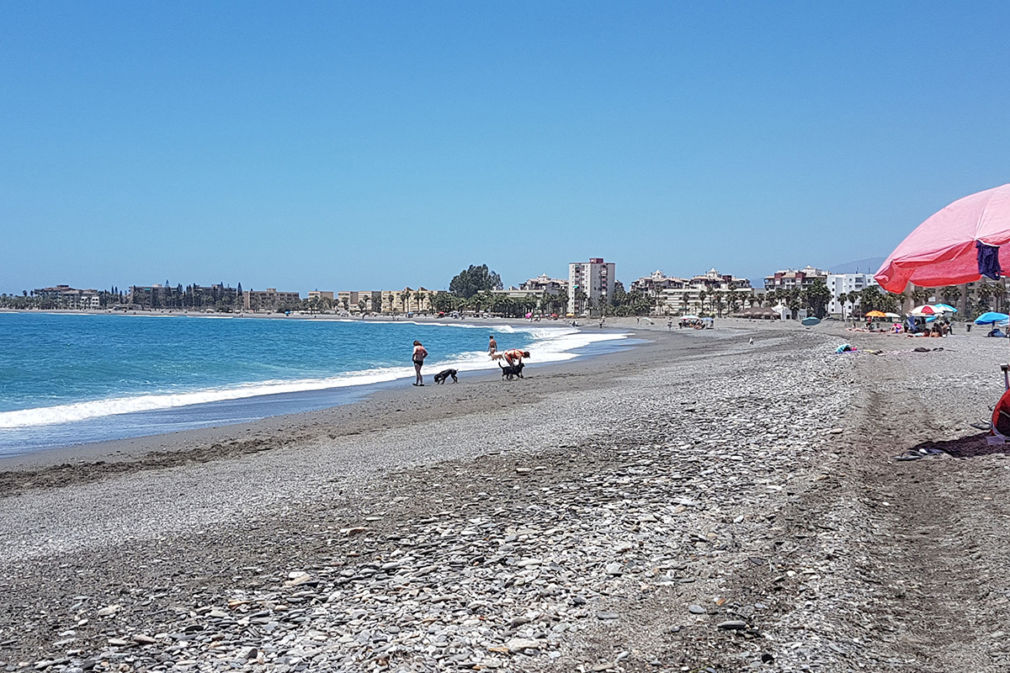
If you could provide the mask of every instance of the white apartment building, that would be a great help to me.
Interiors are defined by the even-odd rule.
[[[764,278],[765,290],[790,290],[794,289],[805,290],[818,280],[825,282],[829,272],[808,266],[798,270],[787,269],[777,271],[772,275]]]
[[[615,279],[615,264],[605,262],[603,258],[590,258],[588,262],[569,263],[568,295],[568,312],[577,316],[598,314],[601,308],[613,295]]]
[[[736,277],[730,274],[722,274],[713,268],[704,274],[687,279],[665,278],[664,286],[654,294],[656,303],[654,313],[665,315],[681,315],[701,313],[718,314],[735,311],[747,306],[753,293],[749,279]]]
[[[36,297],[52,301],[56,307],[64,309],[85,310],[99,310],[101,306],[100,293],[94,289],[76,289],[64,284],[53,287],[35,289],[32,294]]]
[[[837,298],[844,293],[859,292],[868,287],[878,285],[872,274],[858,273],[832,274],[828,273],[826,280],[826,284],[832,296],[827,308],[829,314],[846,316],[850,315],[855,307],[852,302],[839,302]]]
[[[688,282],[686,279],[666,276],[661,270],[657,270],[648,276],[641,277],[632,282],[629,291],[633,292],[637,291],[651,297],[657,296],[664,290],[669,288],[682,287]]]
[[[546,292],[551,295],[567,294],[569,284],[567,280],[551,278],[546,274],[541,274],[540,276],[529,279],[521,284],[519,289],[526,291],[534,291],[539,293]]]

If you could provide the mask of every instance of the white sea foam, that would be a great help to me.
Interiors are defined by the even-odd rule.
[[[266,381],[213,389],[174,393],[163,393],[115,398],[4,412],[0,412],[0,429],[19,428],[68,423],[107,416],[165,409],[276,394],[302,392],[381,383],[414,376],[413,367],[380,368],[350,372],[328,378]],[[581,332],[572,328],[495,325],[481,325],[482,329],[504,334],[519,331],[529,333],[534,340],[527,349],[534,353],[529,362],[540,363],[565,361],[577,356],[574,350],[596,342],[627,338],[627,334]],[[433,373],[445,368],[454,368],[461,371],[497,370],[497,364],[489,359],[486,351],[470,351],[446,360],[428,362],[425,366],[426,373]]]

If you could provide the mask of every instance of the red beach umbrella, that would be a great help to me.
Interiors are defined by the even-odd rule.
[[[888,257],[875,275],[880,286],[887,291],[901,293],[909,282],[926,287],[937,287],[978,281],[982,275],[980,268],[983,255],[987,255],[990,263],[998,260],[1000,268],[1010,269],[1010,232],[1010,183],[964,197],[952,203],[928,218],[909,234]],[[980,252],[977,243],[989,247]]]

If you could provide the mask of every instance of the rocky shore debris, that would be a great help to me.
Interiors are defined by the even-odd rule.
[[[730,581],[739,574],[768,573],[776,594],[814,595],[823,569],[797,567],[790,557],[797,544],[778,535],[777,517],[823,478],[824,452],[845,436],[835,426],[853,392],[838,375],[854,362],[820,357],[813,348],[796,350],[783,370],[779,354],[750,351],[746,369],[704,360],[651,371],[606,395],[576,394],[570,414],[608,419],[608,435],[538,453],[517,465],[514,456],[490,456],[477,461],[449,461],[401,471],[376,484],[361,509],[386,512],[381,517],[308,510],[242,540],[247,544],[279,549],[272,566],[236,556],[252,551],[220,540],[220,566],[232,569],[217,579],[182,575],[180,591],[152,585],[90,609],[96,619],[78,628],[75,641],[51,640],[13,648],[19,657],[36,651],[31,667],[48,671],[181,671],[268,670],[283,673],[308,670],[415,671],[474,670],[613,670],[632,665],[671,671],[702,662],[714,639],[733,639],[742,663],[776,661],[784,669],[807,660],[806,651],[786,638],[792,623],[763,624],[774,596],[755,599]],[[816,387],[819,396],[800,400],[781,391]],[[17,671],[22,660],[10,661],[0,648],[2,666]],[[53,614],[76,615],[64,605],[50,605]],[[778,628],[773,643],[764,641],[765,626]],[[316,538],[326,542],[299,552],[298,546]],[[282,565],[280,559],[297,551],[299,562]],[[85,607],[100,599],[83,598]]]

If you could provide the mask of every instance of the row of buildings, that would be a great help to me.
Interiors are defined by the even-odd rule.
[[[96,309],[118,306],[138,308],[267,311],[308,309],[313,310],[331,310],[353,314],[435,313],[436,290],[407,287],[401,290],[309,291],[304,299],[300,293],[274,289],[256,290],[224,285],[173,285],[167,283],[129,287],[125,293],[77,289],[64,285],[33,290],[32,294],[59,308]],[[631,283],[628,290],[649,302],[653,315],[679,315],[752,306],[773,291],[807,291],[817,282],[823,283],[830,293],[828,313],[847,314],[853,308],[844,296],[876,284],[871,274],[857,273],[835,274],[809,266],[798,270],[780,270],[764,278],[763,287],[754,288],[749,279],[721,273],[715,269],[690,277],[668,276],[658,270]],[[519,285],[491,292],[508,298],[535,302],[543,308],[546,299],[555,310],[564,310],[574,316],[599,315],[625,288],[616,278],[616,265],[601,258],[591,258],[585,262],[570,262],[567,278],[557,278],[544,274],[528,279]]]
[[[753,287],[751,280],[720,272],[713,268],[704,273],[690,277],[668,276],[658,270],[631,283],[627,291],[639,293],[650,300],[653,315],[680,315],[711,310],[714,301],[719,308],[746,307],[763,300],[767,293],[774,291],[789,292],[793,290],[807,291],[818,281],[826,285],[831,297],[828,306],[828,313],[840,315],[851,313],[853,303],[841,297],[877,284],[871,273],[832,273],[809,266],[796,270],[780,270],[764,278],[763,287]],[[571,262],[567,279],[552,278],[545,274],[529,279],[519,286],[496,291],[514,298],[540,298],[545,295],[567,295],[567,313],[577,316],[596,315],[615,295],[615,291],[620,284],[616,279],[615,263],[592,257],[588,262]]]
[[[655,314],[681,314],[702,312],[716,300],[720,306],[743,308],[763,302],[770,292],[777,296],[795,291],[807,292],[818,282],[825,286],[830,296],[827,306],[828,313],[836,315],[848,314],[854,308],[847,295],[877,284],[871,273],[834,273],[808,266],[797,270],[780,270],[764,278],[763,287],[754,287],[749,279],[721,273],[714,268],[705,273],[688,278],[667,276],[658,270],[633,282],[630,287],[631,292],[639,292],[653,299]]]
[[[414,289],[407,287],[401,290],[324,291],[316,290],[308,291],[308,302],[323,307],[346,311],[353,314],[362,313],[428,313],[434,311],[433,301],[436,291],[421,287]]]
[[[42,302],[48,302],[57,307],[78,310],[98,310],[104,306],[102,292],[94,289],[81,289],[73,288],[67,285],[58,285],[51,287],[41,288],[33,290],[32,296],[37,298]]]

